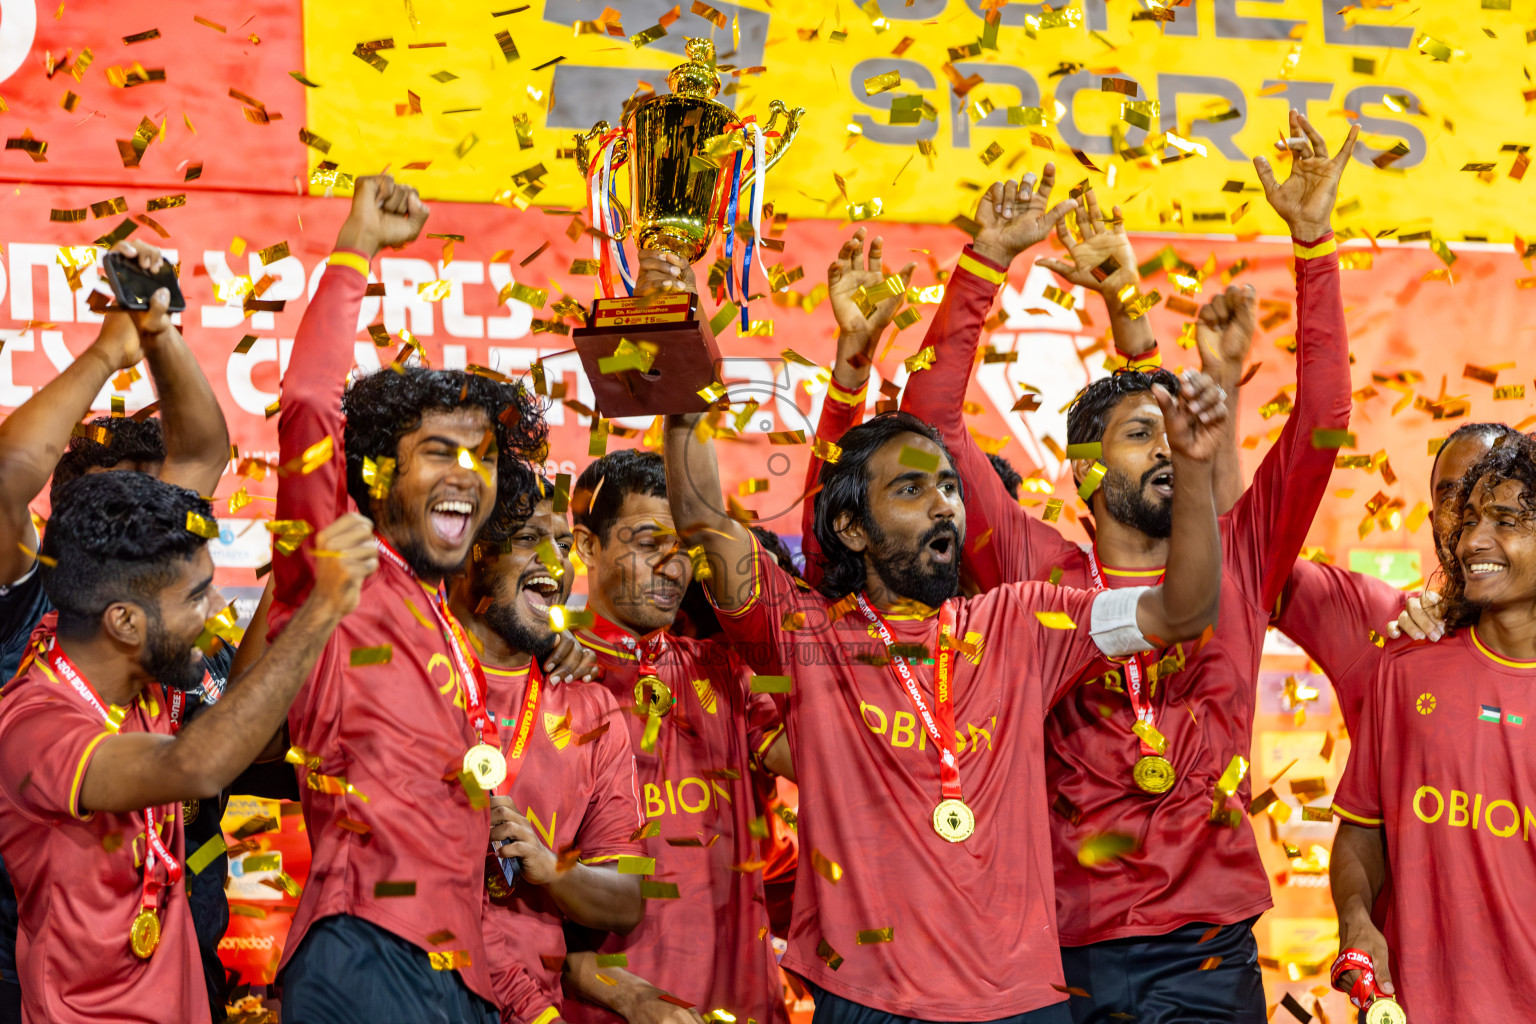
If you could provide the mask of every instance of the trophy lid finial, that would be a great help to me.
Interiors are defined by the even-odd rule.
[[[711,40],[700,38],[689,38],[684,46],[688,61],[673,68],[668,75],[668,84],[673,94],[700,99],[713,99],[720,91],[720,82],[715,66],[715,47]]]

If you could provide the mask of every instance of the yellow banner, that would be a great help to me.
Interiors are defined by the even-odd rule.
[[[514,1],[406,0],[400,4],[307,0],[308,144],[322,183],[327,160],[341,175],[390,169],[434,199],[505,202],[532,194],[537,205],[581,209],[585,198],[571,150],[574,132],[619,117],[622,102],[637,90],[666,90],[666,71],[681,61],[685,37],[711,36],[717,44],[727,102],[766,121],[770,99],[807,109],[799,139],[768,179],[768,199],[790,217],[847,217],[850,204],[879,205],[883,219],[942,223],[971,208],[986,182],[1055,164],[1067,187],[1090,181],[1123,205],[1131,229],[1250,234],[1284,231],[1263,200],[1249,158],[1274,152],[1290,106],[1304,111],[1335,146],[1355,120],[1363,140],[1344,185],[1342,224],[1372,232],[1500,241],[1536,227],[1525,175],[1535,84],[1520,69],[1531,61],[1526,30],[1506,0],[1197,0],[1078,0],[1054,13],[1039,4],[952,0],[872,0],[863,6],[817,0],[765,0],[752,5],[641,0],[553,0],[520,8]]]

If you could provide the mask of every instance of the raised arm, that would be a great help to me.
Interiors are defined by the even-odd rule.
[[[1046,212],[1055,177],[1054,165],[1046,164],[1037,192],[1028,176],[1022,186],[1012,181],[995,183],[982,200],[976,216],[982,228],[974,244],[962,253],[922,345],[934,353],[931,367],[912,373],[903,392],[902,409],[939,428],[962,482],[967,516],[966,560],[971,574],[982,591],[1004,582],[1036,578],[1069,553],[1072,547],[1050,526],[1026,514],[1009,495],[964,423],[963,409],[982,326],[1014,257],[1045,237],[1054,223],[1076,206],[1069,200]]]
[[[389,176],[356,178],[352,209],[338,236],[336,249],[300,324],[282,386],[279,426],[280,463],[297,466],[312,447],[330,437],[333,447],[330,459],[305,464],[305,472],[285,475],[278,488],[276,519],[307,522],[312,528],[331,521],[347,509],[346,472],[341,405],[347,375],[352,367],[358,315],[371,259],[385,246],[402,246],[418,236],[429,213],[413,189],[395,185]],[[274,556],[275,604],[292,610],[302,602],[317,569],[308,543],[292,554]]]
[[[92,401],[114,374],[134,366],[144,357],[139,334],[129,313],[108,312],[96,340],[63,371],[0,423],[0,585],[15,582],[32,569],[39,544],[28,504],[42,491],[69,441],[74,428],[90,411]],[[113,250],[126,253],[124,242]]]
[[[896,275],[887,275],[882,266],[883,239],[877,236],[869,242],[867,256],[864,251],[865,229],[860,227],[844,245],[828,269],[828,293],[838,330],[832,378],[816,428],[815,441],[835,445],[844,433],[863,419],[872,354],[902,301],[901,295],[891,295],[863,308],[858,298],[860,291],[876,287],[891,276],[899,277],[903,290],[909,285],[916,265],[910,262]],[[805,578],[814,586],[821,578],[820,551],[813,532],[814,502],[808,498],[802,502],[801,549],[805,559]],[[814,492],[824,460],[814,447],[807,466],[805,494]]]
[[[1162,365],[1157,343],[1149,321],[1145,316],[1131,317],[1119,295],[1129,286],[1140,292],[1140,279],[1136,255],[1126,232],[1121,207],[1112,207],[1112,220],[1105,222],[1094,190],[1090,189],[1084,195],[1085,207],[1075,218],[1063,218],[1056,223],[1055,230],[1070,262],[1049,258],[1037,259],[1036,264],[1051,270],[1070,283],[1098,293],[1105,305],[1111,327],[1114,352],[1110,360],[1114,368],[1128,367],[1138,369]]]
[[[311,595],[259,661],[214,704],[183,727],[176,736],[140,732],[109,735],[99,743],[86,768],[80,791],[80,813],[92,811],[128,812],[166,803],[215,797],[258,756],[281,725],[291,703],[339,621],[356,606],[362,581],[376,569],[378,555],[369,520],[354,513],[341,517],[323,530],[316,539],[318,549],[328,553],[319,562]]]
[[[1228,414],[1227,425],[1214,463],[1215,489],[1218,513],[1223,515],[1235,505],[1244,489],[1237,439],[1237,423],[1241,382],[1255,327],[1256,291],[1251,285],[1232,285],[1200,308],[1196,326],[1196,340],[1203,372],[1225,391]]]
[[[1159,386],[1152,388],[1163,414],[1174,471],[1174,490],[1166,572],[1162,585],[1143,592],[1137,606],[1137,623],[1142,635],[1159,647],[1196,638],[1216,622],[1221,587],[1222,550],[1213,494],[1213,465],[1228,414],[1221,389],[1206,376],[1187,371],[1182,378],[1179,396],[1171,396]]]
[[[1337,255],[1330,224],[1340,179],[1359,133],[1355,125],[1336,155],[1330,157],[1321,135],[1292,110],[1290,147],[1295,157],[1290,178],[1278,185],[1266,159],[1254,159],[1269,202],[1291,227],[1296,259],[1297,317],[1297,381],[1294,408],[1273,449],[1264,457],[1251,485],[1233,509],[1233,528],[1228,535],[1242,569],[1237,575],[1249,598],[1263,608],[1271,608],[1290,572],[1327,485],[1337,448],[1317,444],[1317,431],[1343,432],[1348,425],[1351,404],[1348,351]]]
[[[150,310],[132,315],[157,393],[167,455],[158,478],[189,489],[211,498],[229,461],[229,434],[222,410],[199,364],[179,330],[172,323],[168,312],[169,292],[161,288],[152,295]],[[135,259],[151,275],[162,271],[163,257],[157,248],[142,242],[122,241],[114,250]]]

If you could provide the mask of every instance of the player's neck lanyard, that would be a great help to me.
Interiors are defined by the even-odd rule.
[[[1156,728],[1156,711],[1148,695],[1144,693],[1145,666],[1143,660],[1145,653],[1130,656],[1124,663],[1126,676],[1126,690],[1138,721],[1150,728]],[[1089,547],[1088,560],[1095,591],[1107,590],[1095,548]],[[1155,755],[1159,753],[1142,736],[1140,746],[1141,755]],[[1158,578],[1159,584],[1164,576],[1160,574]]]
[[[180,883],[184,871],[160,837],[157,824],[159,810],[148,806],[144,810],[146,847],[139,916],[129,936],[135,953],[147,958],[158,944],[159,928],[157,913],[162,890]],[[116,734],[127,711],[115,708],[120,714],[112,715],[87,679],[81,674],[55,638],[46,663],[55,675],[64,679],[81,700],[99,714],[108,728]],[[169,704],[172,733],[177,733],[186,703],[186,693],[172,688]],[[157,858],[165,864],[166,881],[162,883],[155,869]],[[140,923],[147,916],[153,920],[152,927]]]
[[[939,754],[942,801],[935,813],[935,828],[947,841],[958,842],[969,836],[974,829],[974,818],[964,804],[955,748],[954,703],[952,674],[955,652],[954,632],[957,612],[956,601],[948,600],[940,607],[936,648],[933,653],[935,668],[935,699],[931,708],[908,665],[906,658],[892,650],[895,639],[885,619],[863,595],[857,595],[857,606],[887,648],[890,668]],[[945,822],[943,818],[955,804],[963,814],[964,822]]]
[[[522,765],[522,760],[531,742],[544,685],[541,669],[536,659],[531,659],[529,664],[522,705],[516,721],[509,748],[505,753],[508,763],[505,789],[509,793],[516,781]]]
[[[648,752],[654,745],[660,718],[670,711],[675,702],[671,689],[660,677],[660,663],[668,650],[668,635],[665,629],[656,630],[645,636],[637,638],[629,631],[594,612],[592,626],[589,632],[610,647],[624,651],[638,662],[638,676],[634,691],[636,712],[648,716],[646,729],[642,737],[642,747]]]
[[[668,635],[665,629],[658,630],[639,638],[623,627],[593,612],[593,624],[588,631],[609,646],[621,649],[639,662],[641,675],[655,675],[668,646]]]
[[[478,659],[474,654],[467,635],[448,607],[443,585],[440,581],[436,588],[427,591],[432,599],[428,602],[451,651],[459,673],[464,682],[466,713],[481,742],[495,745],[498,740],[498,731],[494,720],[487,712],[484,701],[486,689],[483,671]],[[419,583],[420,579],[406,561],[383,537],[375,535],[376,545],[384,557]]]

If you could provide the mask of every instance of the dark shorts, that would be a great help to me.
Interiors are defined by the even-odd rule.
[[[864,1006],[828,992],[816,985],[810,985],[815,1005],[813,1024],[924,1024],[919,1019],[901,1016]],[[991,1024],[1070,1024],[1071,1018],[1064,1002],[1021,1014],[1003,1018]]]
[[[499,1015],[493,1006],[470,991],[455,970],[433,970],[426,952],[409,942],[361,918],[338,914],[318,921],[309,930],[279,979],[282,991],[282,1018],[285,1024],[413,1024],[499,1024]]]
[[[1208,941],[1200,941],[1213,926],[1195,923],[1162,936],[1113,940],[1080,947],[1062,947],[1062,957],[1067,985],[1090,993],[1088,998],[1072,994],[1068,1003],[1073,1024],[1118,1024],[1132,1017],[1139,1024],[1267,1024],[1266,1007],[1253,926],[1257,918],[1221,927]],[[1200,968],[1212,957],[1221,961],[1208,971]]]

